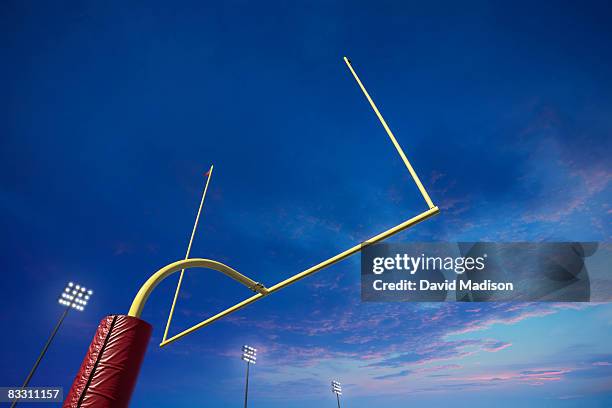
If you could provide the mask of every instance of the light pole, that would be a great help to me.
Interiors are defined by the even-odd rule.
[[[340,408],[340,400],[339,396],[342,395],[342,391],[341,384],[340,382],[336,380],[332,380],[331,384],[332,388],[332,393],[336,394],[337,400],[338,408]]]
[[[79,311],[83,311],[93,293],[93,291],[79,285],[69,282],[58,299],[58,303],[63,306],[65,306],[64,310],[52,332],[24,382],[22,386],[22,389],[28,386],[30,381],[47,351],[68,313],[71,308]],[[14,401],[11,406],[11,408],[15,407],[18,401]]]
[[[242,360],[247,363],[246,376],[245,393],[244,404],[244,408],[247,408],[248,394],[249,376],[249,372],[250,364],[256,364],[256,354],[257,350],[254,348],[247,345],[243,345],[242,350]]]

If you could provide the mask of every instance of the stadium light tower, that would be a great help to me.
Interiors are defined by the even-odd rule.
[[[249,375],[249,370],[250,364],[256,364],[256,354],[257,350],[254,348],[247,345],[243,345],[242,350],[242,360],[247,363],[246,376],[245,394],[244,403],[244,408],[247,408],[248,395]]]
[[[47,351],[68,313],[72,309],[83,312],[93,293],[93,291],[75,283],[69,282],[59,297],[58,302],[60,305],[65,306],[64,310],[51,334],[43,348],[34,365],[30,371],[23,384],[22,389],[28,386],[30,381]],[[13,408],[17,405],[17,401],[14,401],[10,407]]]
[[[340,382],[336,380],[332,380],[331,384],[332,388],[332,393],[336,394],[337,400],[338,408],[340,408],[340,400],[339,396],[342,395],[342,391],[341,384]]]

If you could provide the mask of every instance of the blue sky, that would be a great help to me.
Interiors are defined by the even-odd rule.
[[[192,255],[220,261],[269,286],[422,211],[427,208],[341,58],[348,55],[442,212],[439,216],[393,238],[395,242],[480,240],[499,241],[610,240],[612,93],[611,8],[603,2],[471,3],[354,2],[264,3],[151,2],[57,3],[20,1],[0,5],[1,78],[0,119],[0,205],[2,277],[0,385],[20,384],[61,311],[55,299],[69,279],[96,290],[88,310],[70,315],[31,384],[69,387],[99,320],[108,313],[125,313],[139,287],[152,272],[184,255],[207,168],[214,162],[215,172]],[[251,376],[253,407],[334,406],[328,380],[337,376],[345,385],[345,403],[350,407],[456,406],[601,407],[612,405],[612,306],[603,304],[361,304],[359,300],[359,258],[353,257],[163,349],[158,348],[176,279],[167,279],[154,293],[142,316],[156,328],[133,398],[133,407],[233,407],[241,402],[245,369],[238,356],[243,342],[258,347],[261,357]],[[249,291],[210,271],[194,270],[187,273],[172,332],[177,332],[249,295]]]

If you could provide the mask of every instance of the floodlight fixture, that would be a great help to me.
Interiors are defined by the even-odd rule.
[[[257,349],[254,348],[247,345],[242,346],[242,360],[248,363],[249,364],[256,364],[256,355]]]
[[[69,309],[71,308],[80,311],[84,311],[87,304],[93,292],[92,290],[88,290],[86,287],[76,284],[76,286],[73,282],[69,282],[62,293],[58,299],[58,303],[63,306],[65,306]]]
[[[335,380],[334,380],[331,382],[332,386],[332,392],[338,395],[342,395],[342,390],[341,383]]]

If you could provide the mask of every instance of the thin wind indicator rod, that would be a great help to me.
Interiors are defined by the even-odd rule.
[[[406,167],[410,173],[413,179],[430,209],[434,208],[434,205],[432,201],[424,187],[415,171],[385,120],[372,99],[368,92],[353,68],[350,60],[344,56],[344,60],[355,79],[381,123],[403,161]]]
[[[209,185],[214,167],[214,165],[211,165],[209,170],[205,174],[207,177],[205,185],[198,210],[185,256],[185,260],[189,259],[189,257],[193,241],[197,228]],[[171,324],[172,319],[175,307],[183,280],[185,269],[182,269],[181,271],[171,307],[164,332],[163,338],[162,342],[166,341],[168,333],[169,328]]]

